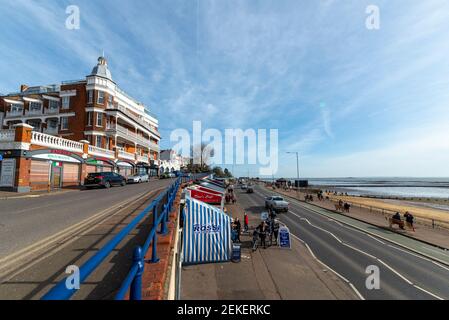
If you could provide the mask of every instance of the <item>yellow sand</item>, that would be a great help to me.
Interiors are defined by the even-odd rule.
[[[408,203],[400,204],[402,203],[393,203],[387,202],[382,199],[377,199],[357,197],[345,196],[333,196],[332,194],[331,198],[336,199],[342,199],[342,201],[346,201],[355,204],[360,204],[364,206],[371,206],[373,207],[401,213],[402,214],[408,211],[416,217],[420,217],[426,219],[433,219],[445,222],[449,222],[449,212],[442,210],[411,205]]]

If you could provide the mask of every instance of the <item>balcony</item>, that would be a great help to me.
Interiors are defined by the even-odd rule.
[[[137,155],[137,162],[140,162],[149,163],[149,160],[148,155]]]
[[[0,142],[14,142],[15,140],[15,129],[7,129],[3,130],[0,130]]]
[[[43,110],[41,109],[36,109],[32,110],[25,110],[25,116],[43,115],[41,114],[43,114]]]
[[[153,142],[151,142],[151,140],[139,135],[132,131],[122,126],[108,123],[106,126],[106,131],[112,133],[116,134],[128,140],[145,147],[150,148],[153,150],[158,150],[159,146]]]
[[[59,112],[59,107],[55,108],[46,108],[45,110],[45,114],[58,114]]]
[[[119,105],[118,106],[108,105],[105,110],[117,110],[128,116],[130,118],[145,128],[150,131],[157,136],[159,136],[159,134],[156,129],[156,128],[150,125],[141,118],[130,111],[126,108]]]
[[[135,154],[126,152],[123,150],[119,149],[118,153],[118,157],[120,158],[129,160],[134,161],[135,159]]]
[[[115,152],[111,150],[104,149],[99,147],[89,145],[88,149],[88,153],[91,155],[113,159],[115,158]]]
[[[8,111],[6,112],[6,116],[5,118],[22,117],[24,113],[23,114],[23,110],[11,110],[13,111]]]
[[[59,131],[58,128],[59,127],[46,127],[48,128],[44,129],[44,133],[47,134],[53,135],[57,135]]]

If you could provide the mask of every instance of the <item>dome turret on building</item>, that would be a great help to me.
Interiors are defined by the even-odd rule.
[[[94,67],[90,75],[91,76],[99,76],[105,78],[106,78],[112,81],[112,76],[110,70],[108,69],[107,60],[105,59],[106,58],[102,56],[98,58],[98,62],[97,66]]]

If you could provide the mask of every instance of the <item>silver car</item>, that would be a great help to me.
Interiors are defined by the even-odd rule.
[[[149,178],[148,174],[134,174],[136,175],[128,176],[127,179],[127,183],[136,183],[149,182]]]

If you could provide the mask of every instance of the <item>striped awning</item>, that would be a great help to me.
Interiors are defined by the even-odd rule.
[[[229,261],[231,257],[232,246],[231,235],[231,218],[218,208],[192,198],[186,195],[186,205],[184,211],[183,246],[183,264],[194,264],[220,262]]]

